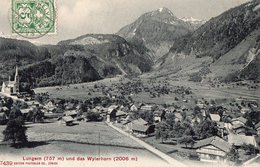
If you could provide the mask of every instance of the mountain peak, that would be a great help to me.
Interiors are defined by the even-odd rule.
[[[164,7],[160,7],[162,8],[157,9],[157,11],[162,12],[171,12],[168,8]]]
[[[165,7],[162,7],[158,9],[152,12],[151,12],[153,16],[156,12],[156,14],[166,14],[167,15],[174,16],[174,13],[173,15],[172,11]]]

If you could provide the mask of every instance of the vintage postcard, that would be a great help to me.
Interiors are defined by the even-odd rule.
[[[223,166],[260,167],[260,0],[0,0],[0,166],[25,167],[56,167],[71,166],[88,167],[92,166],[123,167],[216,167]]]

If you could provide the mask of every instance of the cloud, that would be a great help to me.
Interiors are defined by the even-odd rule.
[[[76,30],[80,28],[85,28],[87,24],[90,26],[91,25],[87,23],[89,23],[93,22],[93,13],[97,13],[101,11],[99,10],[102,10],[102,7],[99,1],[87,0],[80,0],[76,1],[73,7],[69,6],[61,5],[60,8],[58,3],[58,23],[67,28],[72,30]]]

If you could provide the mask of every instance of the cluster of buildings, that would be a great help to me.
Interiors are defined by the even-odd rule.
[[[224,110],[222,118],[229,118],[227,122],[222,120],[219,114],[209,113],[204,115],[203,113],[204,119],[209,119],[216,122],[218,129],[221,133],[219,136],[215,136],[201,140],[197,141],[194,145],[193,149],[195,149],[197,154],[198,154],[201,161],[208,161],[212,162],[221,161],[225,160],[225,156],[229,153],[233,145],[237,150],[242,150],[245,146],[249,146],[253,147],[257,150],[260,150],[260,122],[256,123],[253,127],[248,125],[248,121],[243,115],[247,112],[251,112],[251,109],[247,108],[242,108],[239,113],[234,114]],[[251,103],[255,111],[260,112],[258,107],[254,100],[248,100],[244,99],[243,103],[247,104]]]
[[[239,114],[232,114],[225,110],[222,116],[217,113],[209,113],[205,108],[206,104],[202,101],[198,101],[197,105],[202,113],[202,117],[187,115],[191,121],[191,125],[194,125],[194,121],[201,122],[207,119],[216,122],[219,133],[220,132],[218,136],[214,136],[201,140],[196,140],[194,145],[190,149],[195,150],[201,161],[214,162],[224,161],[226,158],[226,156],[230,151],[232,147],[235,147],[237,150],[242,149],[246,146],[251,146],[259,150],[260,148],[260,122],[257,123],[252,127],[248,125],[248,121],[243,115],[245,110],[242,108]],[[109,112],[107,114],[107,122],[116,122],[121,125],[120,128],[139,137],[147,137],[155,132],[155,124],[165,119],[165,114],[169,112],[174,113],[175,117],[175,122],[181,122],[183,118],[182,112],[189,110],[185,107],[177,109],[171,107],[166,109],[162,107],[154,105],[144,105],[146,104],[137,105],[131,104],[129,112],[121,112],[125,108],[113,105],[109,108]],[[155,123],[151,124],[141,118],[137,119],[132,119],[128,114],[134,111],[153,111],[153,117]],[[245,100],[244,103],[250,103],[255,104],[254,100]],[[228,121],[223,120],[224,117],[229,117]],[[255,110],[257,110],[259,106],[255,105]],[[246,110],[246,112],[250,112],[251,110]]]

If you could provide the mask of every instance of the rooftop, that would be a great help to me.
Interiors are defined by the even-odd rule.
[[[145,125],[149,123],[141,118],[138,119],[131,122],[134,124],[136,124]]]
[[[242,124],[246,124],[247,120],[246,118],[242,117],[237,117],[239,118],[235,118],[231,120],[231,123],[235,121],[238,121],[244,123]]]
[[[199,148],[210,145],[214,146],[225,152],[227,152],[231,149],[231,145],[230,144],[219,137],[215,136],[208,138],[198,141],[194,146],[194,148]]]
[[[229,134],[228,137],[228,141],[230,144],[234,144],[236,146],[242,146],[244,144],[250,144],[255,146],[256,148],[257,144],[254,136],[250,136],[240,135]]]

